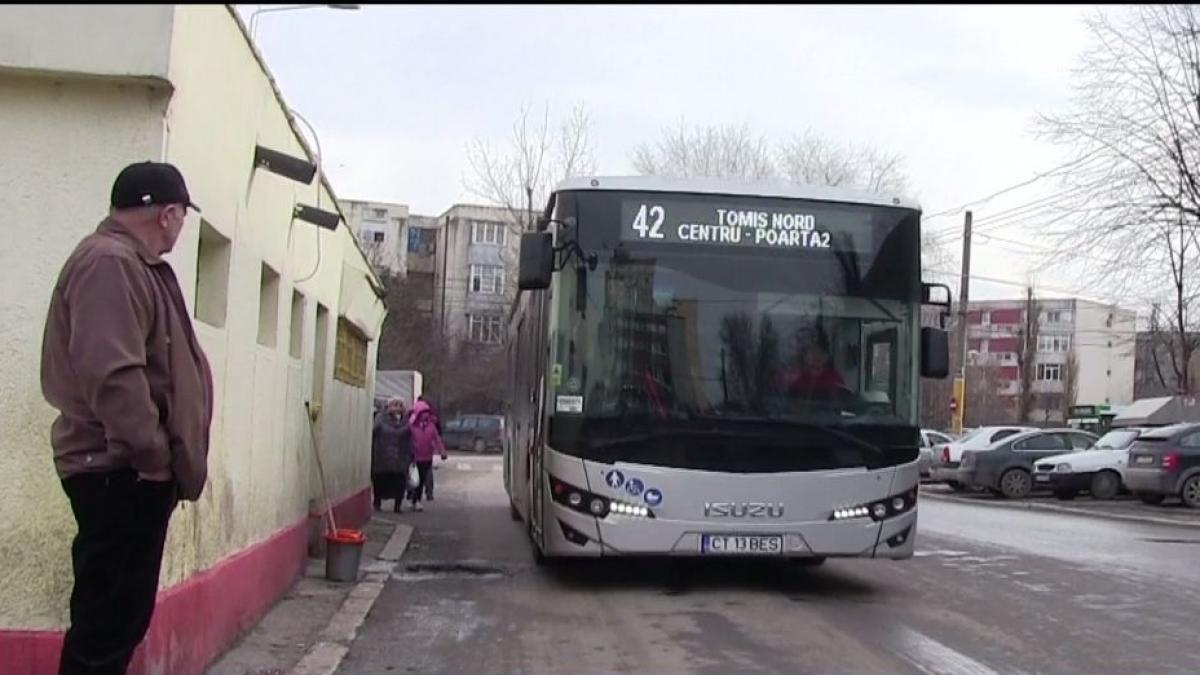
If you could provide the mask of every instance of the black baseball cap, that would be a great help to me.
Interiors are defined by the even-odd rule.
[[[182,204],[199,212],[200,208],[192,203],[183,177],[180,171],[171,164],[146,161],[128,165],[117,175],[112,188],[110,205],[114,208],[132,208],[153,205]]]

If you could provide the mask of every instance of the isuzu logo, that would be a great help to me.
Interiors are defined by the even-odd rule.
[[[704,506],[704,516],[711,518],[781,518],[784,513],[784,503],[750,502],[706,502]]]

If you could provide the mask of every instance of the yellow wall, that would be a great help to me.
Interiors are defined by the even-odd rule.
[[[320,496],[303,402],[311,395],[316,302],[330,310],[322,416],[317,424],[331,495],[335,500],[367,485],[375,351],[371,342],[367,388],[355,388],[332,379],[337,318],[346,313],[370,336],[377,336],[384,309],[371,290],[368,267],[347,227],[330,232],[291,218],[294,203],[318,204],[316,185],[305,186],[251,166],[255,143],[301,157],[306,155],[232,12],[223,5],[175,6],[169,75],[174,94],[141,86],[75,82],[57,85],[43,78],[0,77],[0,157],[30,157],[28,165],[6,161],[0,164],[4,235],[24,245],[3,248],[4,327],[0,337],[0,604],[0,628],[57,628],[65,624],[70,575],[68,545],[75,528],[51,463],[47,432],[54,413],[40,398],[37,365],[45,308],[55,276],[69,250],[103,215],[111,181],[121,166],[133,160],[163,157],[181,168],[205,220],[233,242],[225,326],[193,322],[213,367],[216,393],[208,486],[198,503],[182,505],[173,518],[161,582],[168,587],[305,517],[309,500]],[[280,275],[276,346],[258,345],[260,269],[264,261]],[[193,215],[176,249],[169,256],[190,307],[194,304],[199,217]],[[302,358],[292,358],[288,351],[293,287],[305,295]],[[320,207],[336,211],[334,196],[322,189]],[[320,236],[320,265],[314,270]]]

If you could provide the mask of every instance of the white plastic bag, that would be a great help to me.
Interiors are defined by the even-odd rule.
[[[407,481],[409,489],[416,489],[420,484],[420,477],[418,468],[416,464],[412,462],[409,466],[407,474]]]

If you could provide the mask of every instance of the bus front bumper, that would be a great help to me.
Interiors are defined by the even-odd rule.
[[[545,533],[546,554],[554,556],[724,556],[729,554],[706,551],[703,543],[706,537],[782,538],[781,550],[775,553],[751,553],[756,557],[771,555],[793,558],[829,557],[855,557],[905,559],[913,557],[916,534],[917,511],[913,510],[879,522],[864,518],[841,521],[797,522],[714,522],[676,521],[657,518],[650,519],[612,515],[600,520],[552,503],[547,505],[548,515],[552,516]]]

